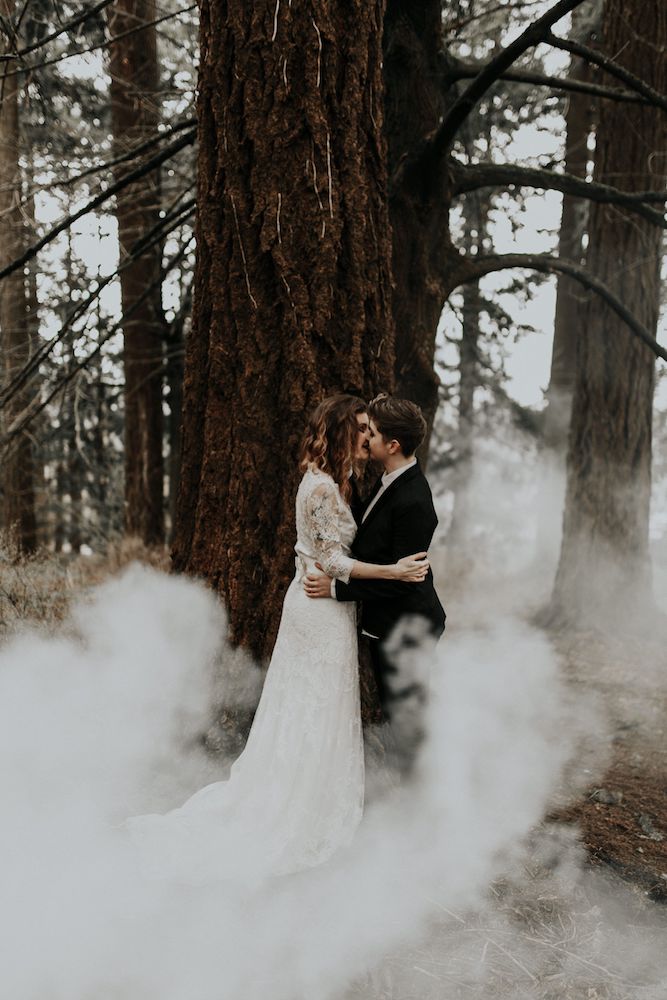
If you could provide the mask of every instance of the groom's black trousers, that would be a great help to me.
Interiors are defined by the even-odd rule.
[[[425,734],[425,712],[428,696],[427,688],[423,678],[415,679],[414,675],[402,676],[401,666],[402,654],[420,644],[412,642],[407,632],[402,643],[387,643],[383,640],[368,639],[368,646],[381,705],[387,745],[387,752],[392,764],[405,774],[410,772],[415,762]],[[442,630],[433,628],[424,635],[425,645],[432,647],[440,636]],[[425,655],[430,651],[424,648]]]
[[[388,653],[386,640],[367,638],[381,705],[386,721],[390,721],[392,713],[400,702],[408,698],[415,698],[424,705],[427,700],[427,689],[424,683],[413,679],[401,677],[401,647],[394,646]],[[424,642],[430,647],[436,643],[442,633],[441,629],[433,627],[424,635]],[[415,647],[407,634],[404,640],[404,648]]]

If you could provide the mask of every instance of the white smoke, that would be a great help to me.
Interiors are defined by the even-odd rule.
[[[5,645],[0,656],[0,738],[3,815],[0,844],[4,873],[0,899],[3,952],[0,995],[15,1000],[147,1000],[236,1000],[408,996],[442,996],[449,962],[463,981],[483,987],[488,973],[472,959],[478,942],[474,913],[495,924],[496,943],[536,976],[544,965],[525,954],[531,948],[487,900],[491,880],[517,871],[541,850],[561,875],[572,848],[534,830],[559,794],[582,731],[600,724],[588,705],[575,705],[563,686],[553,650],[541,634],[506,616],[499,622],[489,615],[446,637],[433,657],[429,731],[415,779],[370,804],[354,846],[323,868],[263,884],[218,882],[196,889],[143,878],[118,826],[126,814],[170,808],[216,775],[217,766],[202,751],[198,737],[209,725],[215,678],[235,656],[224,644],[225,618],[210,592],[190,581],[135,567],[88,595],[59,636],[25,635]],[[532,980],[510,961],[516,977],[490,995],[531,996]],[[579,865],[572,862],[571,884],[577,884]]]

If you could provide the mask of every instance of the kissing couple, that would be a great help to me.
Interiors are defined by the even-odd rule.
[[[445,628],[445,613],[435,591],[427,553],[437,522],[430,489],[414,455],[426,431],[425,419],[416,404],[381,393],[368,404],[354,395],[338,394],[325,398],[308,418],[299,460],[302,477],[296,496],[295,574],[284,599],[281,621],[256,714],[244,750],[234,764],[228,780],[208,784],[171,812],[132,817],[123,826],[150,873],[194,885],[218,880],[286,875],[321,864],[351,842],[362,817],[364,798],[364,760],[360,705],[357,615],[359,603],[361,632],[368,643],[385,718],[391,721],[392,704],[405,693],[395,686],[395,667],[387,653],[386,641],[403,621],[421,623],[421,632],[436,640]],[[360,498],[356,480],[370,456],[385,469],[365,503]]]

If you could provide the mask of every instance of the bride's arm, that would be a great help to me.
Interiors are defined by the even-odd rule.
[[[311,493],[306,502],[306,512],[311,524],[311,534],[318,561],[327,576],[348,583],[351,578],[399,581],[411,583],[421,582],[426,576],[429,566],[425,551],[404,557],[391,565],[373,564],[353,559],[345,553],[340,534],[340,516],[338,510],[336,492],[326,484],[322,484]]]
[[[318,562],[327,576],[349,583],[355,562],[344,550],[340,530],[340,518],[337,497],[333,485],[321,484],[306,498],[305,511],[310,524],[310,532]]]

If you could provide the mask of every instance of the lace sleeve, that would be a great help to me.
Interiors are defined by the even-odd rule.
[[[333,485],[321,484],[312,491],[307,498],[305,508],[310,528],[314,548],[319,561],[327,575],[341,580],[345,583],[349,582],[354,560],[345,554],[341,540],[337,496]]]

